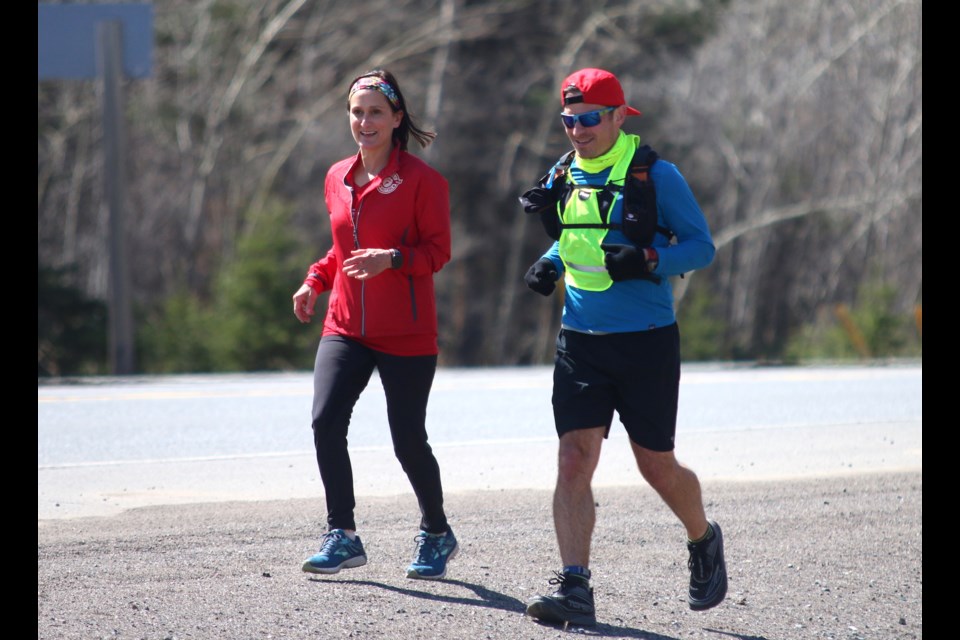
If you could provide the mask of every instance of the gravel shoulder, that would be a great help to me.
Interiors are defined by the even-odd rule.
[[[792,481],[703,482],[708,514],[723,526],[730,583],[727,601],[711,611],[695,613],[685,606],[686,554],[680,524],[646,485],[596,488],[598,511],[592,562],[599,625],[592,629],[564,629],[535,622],[523,615],[525,600],[550,589],[546,581],[558,566],[549,490],[458,491],[447,495],[448,514],[462,546],[444,582],[408,581],[403,571],[413,551],[418,511],[412,494],[358,498],[358,525],[371,562],[328,578],[302,573],[301,560],[314,551],[322,528],[323,500],[313,499],[144,507],[113,516],[38,521],[38,639],[168,639],[367,638],[376,639],[557,638],[569,633],[607,638],[749,640],[922,638],[922,471],[825,477]]]

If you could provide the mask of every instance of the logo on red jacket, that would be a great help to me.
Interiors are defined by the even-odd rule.
[[[377,187],[377,191],[383,194],[389,194],[396,190],[403,181],[400,177],[398,173],[395,173],[391,176],[387,177],[382,180],[380,185]]]

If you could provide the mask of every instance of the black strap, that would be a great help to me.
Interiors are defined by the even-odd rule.
[[[565,224],[560,218],[560,229],[570,228],[575,229],[606,229],[621,230],[623,225],[608,223],[610,213],[617,194],[625,189],[622,183],[608,182],[604,185],[575,185],[567,183],[560,200],[561,211],[565,207],[574,190],[583,189],[591,189],[598,192],[598,207],[603,223]],[[631,176],[652,187],[652,180],[650,176],[650,169],[660,156],[648,145],[642,145],[636,149],[626,175]],[[554,166],[554,179],[561,173],[565,175],[572,163],[575,154],[572,150],[562,155]],[[656,231],[669,239],[673,239],[674,235],[670,229],[660,225],[656,225]],[[651,198],[653,202],[647,204],[655,207],[655,192],[651,192]],[[556,170],[562,168],[562,173]]]

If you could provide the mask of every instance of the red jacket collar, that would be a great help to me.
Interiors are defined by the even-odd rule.
[[[347,187],[356,190],[359,196],[371,189],[375,189],[381,185],[383,178],[392,176],[398,172],[400,161],[400,150],[399,145],[394,144],[387,163],[377,176],[367,184],[362,187],[357,188],[353,180],[353,174],[356,169],[362,162],[360,152],[358,151],[353,162],[349,167],[343,179]]]

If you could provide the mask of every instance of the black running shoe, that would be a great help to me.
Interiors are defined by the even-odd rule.
[[[549,580],[551,585],[558,585],[558,589],[551,595],[535,597],[528,605],[526,611],[527,615],[545,622],[561,624],[566,623],[583,626],[592,626],[596,624],[593,591],[589,584],[589,580],[582,576],[572,574],[555,572],[557,577]]]
[[[688,564],[691,574],[688,599],[690,608],[697,611],[709,609],[721,603],[725,597],[728,585],[724,554],[722,533],[718,524],[712,520],[708,522],[714,534],[709,539],[698,543],[688,542],[689,558]]]

